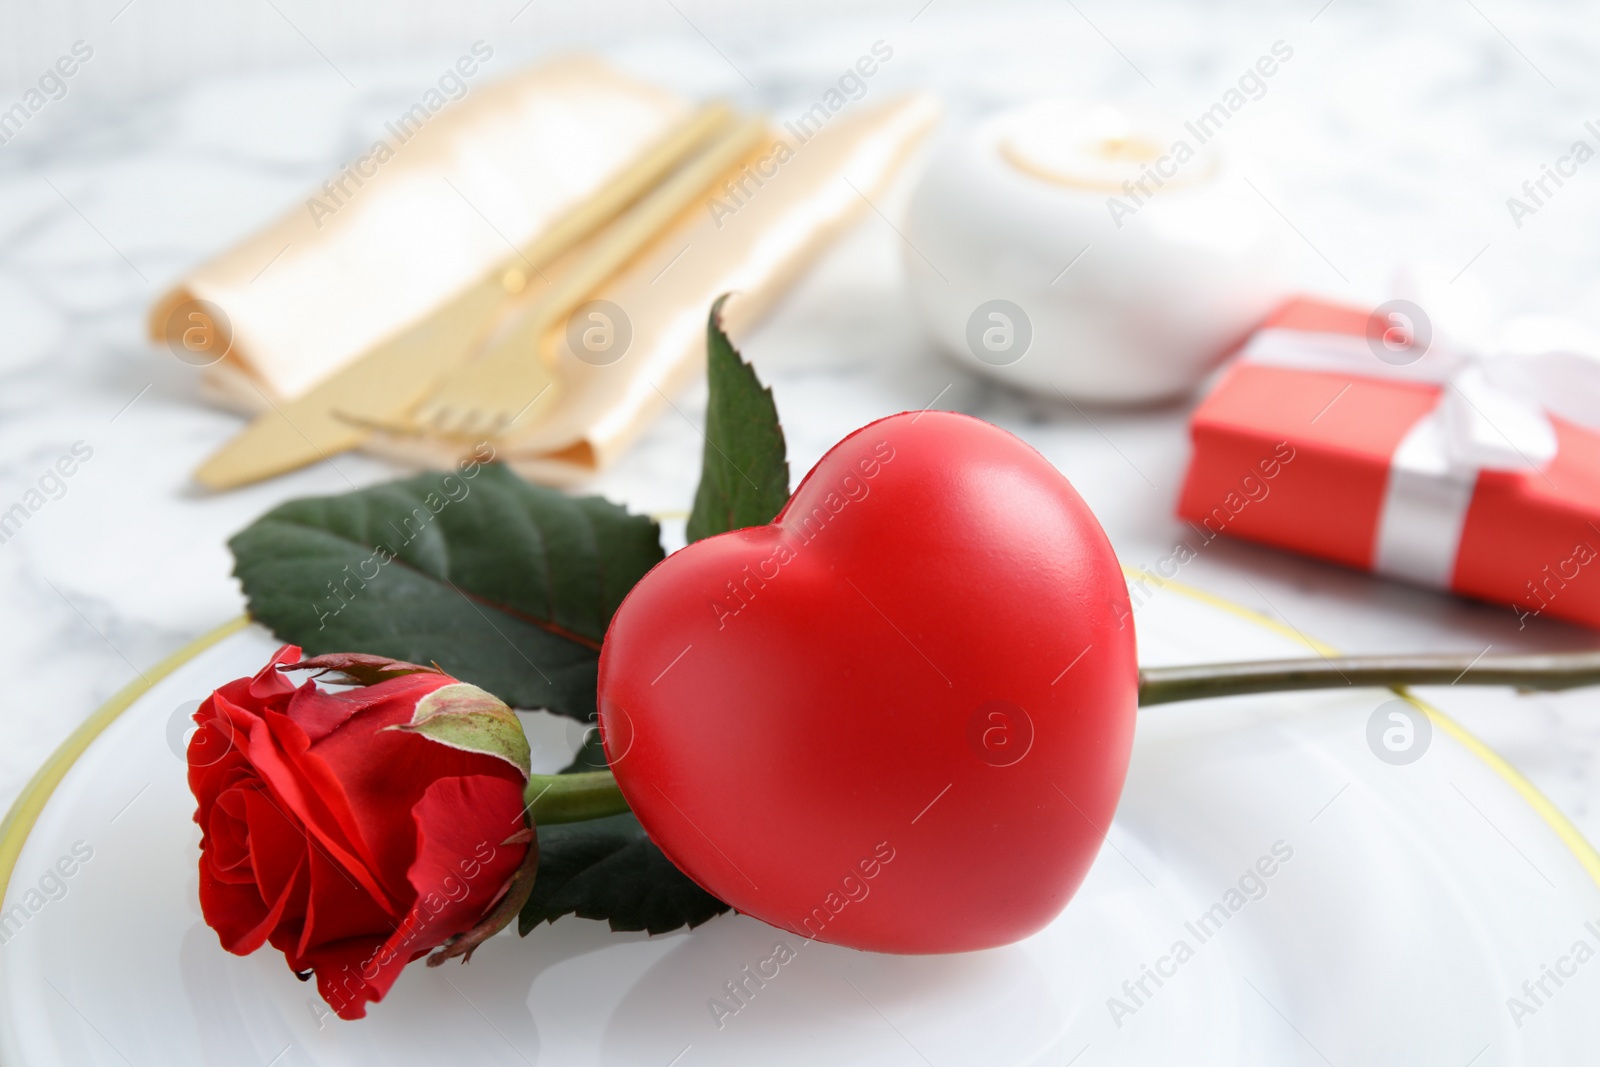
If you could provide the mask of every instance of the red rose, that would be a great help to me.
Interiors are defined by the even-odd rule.
[[[536,852],[524,813],[528,744],[514,715],[494,697],[432,668],[363,656],[328,656],[299,663],[300,649],[285,645],[256,676],[224,684],[200,706],[188,752],[188,777],[201,829],[200,898],[203,914],[227,950],[243,956],[270,942],[302,978],[314,971],[319,992],[343,1019],[364,1017],[367,1002],[382,999],[407,963],[446,943],[477,942],[504,924],[527,893]],[[337,670],[362,686],[329,693],[310,681],[297,688],[282,671],[300,669]]]

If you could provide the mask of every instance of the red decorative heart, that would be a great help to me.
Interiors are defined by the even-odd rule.
[[[874,951],[921,953],[972,950],[1009,943],[1038,930],[1059,913],[1080,884],[1103,840],[1125,779],[1138,703],[1135,642],[1127,591],[1113,550],[1090,510],[1052,464],[1010,433],[965,415],[932,411],[887,417],[848,436],[815,465],[773,524],[710,537],[668,557],[633,588],[610,625],[599,667],[602,733],[621,789],[652,839],[690,877],[734,908],[807,937]]]

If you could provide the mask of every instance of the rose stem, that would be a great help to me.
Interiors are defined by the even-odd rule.
[[[536,826],[580,821],[623,813],[630,810],[609,770],[551,775],[531,775],[525,793]]]
[[[1139,704],[1145,706],[1194,699],[1258,693],[1341,687],[1469,684],[1513,687],[1525,691],[1555,691],[1600,684],[1600,651],[1471,657],[1456,655],[1335,657],[1145,668],[1140,671]]]
[[[1590,652],[1471,657],[1458,655],[1333,657],[1147,668],[1140,671],[1139,705],[1146,706],[1194,699],[1295,690],[1349,687],[1390,687],[1402,685],[1457,684],[1508,686],[1524,690],[1556,691],[1600,684],[1600,651]],[[568,774],[531,776],[525,792],[536,826],[581,821],[630,811],[610,770]]]

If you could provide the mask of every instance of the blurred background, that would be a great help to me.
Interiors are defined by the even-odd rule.
[[[1559,205],[1560,223],[1512,227],[1503,202],[1578,135],[1600,102],[1586,82],[1596,30],[1592,14],[1572,3],[1306,1],[1302,3],[970,3],[934,0],[738,4],[722,0],[536,1],[316,5],[288,0],[211,4],[160,0],[8,5],[0,13],[0,87],[16,97],[79,39],[96,53],[69,89],[0,155],[6,173],[43,153],[81,151],[116,132],[152,151],[157,136],[230,135],[274,162],[285,196],[314,183],[343,152],[367,144],[391,104],[407,102],[427,76],[480,38],[495,47],[500,76],[543,56],[576,50],[600,52],[630,70],[679,89],[773,109],[808,103],[874,39],[897,49],[874,88],[936,87],[955,119],[1051,93],[1103,97],[1188,114],[1200,111],[1277,38],[1297,49],[1289,71],[1229,129],[1230,142],[1288,190],[1295,222],[1355,286],[1382,287],[1398,259],[1424,257],[1459,266],[1490,245],[1474,269],[1513,305],[1565,310],[1600,299],[1595,271],[1576,272],[1563,233],[1592,221],[1582,191]],[[162,221],[179,227],[209,208],[204,198]],[[262,221],[234,209],[236,234]],[[11,221],[26,210],[7,203]]]

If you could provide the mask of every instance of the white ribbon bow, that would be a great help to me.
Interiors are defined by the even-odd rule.
[[[1410,428],[1393,456],[1373,557],[1376,572],[1435,587],[1449,589],[1466,514],[1480,471],[1542,471],[1555,457],[1558,445],[1551,414],[1600,432],[1600,336],[1580,322],[1557,317],[1529,316],[1507,321],[1490,344],[1472,341],[1487,331],[1436,332],[1417,303],[1391,301],[1387,327],[1380,319],[1365,337],[1268,328],[1254,335],[1242,355],[1246,361],[1384,380],[1425,382],[1442,386],[1438,405]]]

